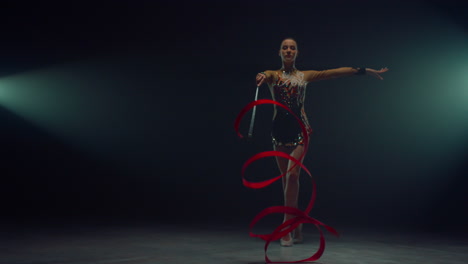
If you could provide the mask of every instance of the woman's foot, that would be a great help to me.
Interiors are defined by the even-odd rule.
[[[280,239],[280,245],[284,247],[289,247],[293,246],[293,237],[292,239],[290,232],[289,234],[285,236]]]
[[[293,243],[298,244],[304,243],[303,242],[302,225],[301,223],[294,231],[293,234],[294,240],[293,238]]]

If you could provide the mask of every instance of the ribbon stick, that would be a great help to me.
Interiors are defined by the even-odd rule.
[[[251,138],[252,138],[253,129],[255,117],[256,109],[256,104],[253,108],[252,113],[251,120],[249,128],[248,137]],[[256,89],[255,97],[254,101],[257,101],[258,97],[259,86],[257,86]]]

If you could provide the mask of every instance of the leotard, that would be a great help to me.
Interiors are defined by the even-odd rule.
[[[284,71],[282,72],[276,72],[277,76],[276,81],[269,86],[274,100],[289,107],[301,120],[307,128],[308,137],[312,130],[308,122],[304,107],[304,102],[307,83],[304,79],[304,73],[296,70],[290,73]],[[275,106],[275,110],[273,118],[272,131],[271,135],[272,135],[273,144],[277,146],[283,146],[292,147],[304,144],[304,136],[301,130],[301,128],[294,116],[286,110]]]

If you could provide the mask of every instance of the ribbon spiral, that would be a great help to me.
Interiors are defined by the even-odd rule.
[[[290,155],[279,151],[267,151],[256,154],[247,160],[242,167],[242,183],[247,187],[257,189],[266,187],[283,177],[296,166],[300,166],[312,179],[312,191],[311,198],[307,207],[304,211],[292,207],[282,206],[274,206],[266,208],[256,215],[249,225],[249,235],[252,237],[258,237],[266,241],[264,248],[265,254],[265,263],[297,263],[317,260],[323,255],[325,248],[325,239],[322,231],[321,226],[336,236],[339,236],[338,232],[333,228],[309,216],[309,214],[312,209],[316,199],[316,184],[309,170],[300,162],[306,154],[308,148],[309,140],[309,136],[304,136],[304,151],[300,158],[296,159]],[[305,259],[294,261],[287,261],[275,262],[270,260],[267,253],[268,247],[272,241],[278,240],[292,231],[302,223],[307,223],[314,224],[318,230],[320,235],[320,242],[318,250],[310,257]],[[282,157],[294,162],[294,165],[286,172],[273,178],[260,182],[251,182],[245,179],[245,171],[249,165],[258,160],[267,157]],[[277,213],[294,215],[295,217],[288,220],[280,225],[270,234],[256,234],[252,232],[253,227],[262,219],[268,215]],[[260,99],[250,103],[241,110],[236,119],[234,125],[235,130],[240,138],[244,138],[239,131],[239,126],[242,119],[246,113],[257,105],[268,104],[276,105],[289,111],[297,120],[301,127],[303,135],[308,135],[307,130],[301,119],[288,107],[276,101],[268,99]]]

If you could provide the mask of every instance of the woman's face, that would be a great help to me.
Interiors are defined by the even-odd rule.
[[[283,62],[294,62],[298,54],[297,45],[295,41],[291,39],[285,39],[282,43],[280,49],[279,54],[282,59]]]

